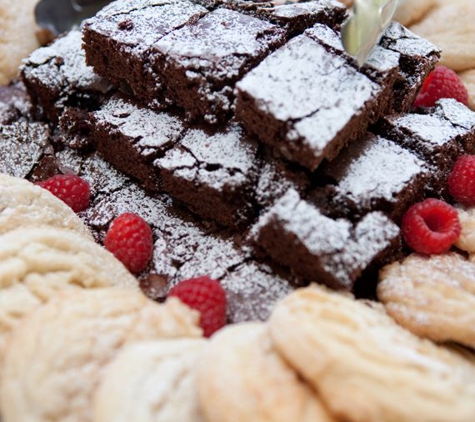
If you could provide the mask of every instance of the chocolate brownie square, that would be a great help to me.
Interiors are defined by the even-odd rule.
[[[445,195],[448,175],[458,157],[464,154],[474,153],[475,141],[475,114],[462,104],[454,100],[446,99],[439,101],[435,107],[423,113],[417,113],[389,116],[380,121],[374,130],[393,140],[403,147],[412,151],[427,163],[431,173],[428,183],[428,190],[433,193]]]
[[[94,73],[92,68],[86,65],[84,53],[81,48],[81,31],[74,30],[55,41],[51,45],[36,50],[25,60],[21,70],[21,76],[31,98],[33,105],[52,122],[56,122],[66,106],[79,106],[83,108],[94,109],[104,94],[112,90],[106,81]]]
[[[161,176],[163,190],[167,192],[174,198],[186,204],[189,209],[200,216],[217,222],[226,226],[238,226],[248,221],[254,213],[253,206],[253,195],[259,167],[256,142],[248,138],[241,127],[235,123],[231,123],[223,128],[217,129],[205,126],[188,129],[183,138],[161,158],[157,159],[154,164]]]
[[[236,117],[250,133],[258,136],[261,141],[278,149],[284,157],[314,171],[324,158],[333,159],[346,144],[360,137],[370,123],[374,122],[390,108],[390,97],[384,86],[379,85],[357,70],[344,58],[329,51],[321,44],[304,35],[300,35],[269,56],[258,66],[246,75],[237,85]]]
[[[208,12],[204,8],[185,0],[142,0],[138,2],[117,0],[85,23],[83,31],[87,63],[93,66],[96,73],[109,79],[115,86],[130,87],[134,94],[144,102],[155,108],[164,107],[162,82],[151,66],[151,46],[163,37],[172,31],[198,19]]]
[[[330,214],[354,220],[358,220],[371,211],[381,211],[390,217],[393,221],[398,222],[408,207],[414,202],[423,197],[424,189],[429,173],[426,164],[412,153],[390,140],[382,137],[367,133],[362,139],[351,144],[334,160],[321,166],[318,170],[315,179],[325,180],[329,184],[313,193],[322,196],[322,190],[330,197],[327,201],[330,205]]]
[[[400,246],[399,228],[380,212],[374,212],[366,215],[362,220],[355,224],[345,219],[332,219],[323,215],[315,205],[301,198],[295,190],[291,189],[272,207],[262,215],[251,230],[250,239],[260,253],[264,252],[276,262],[290,269],[292,273],[302,277],[306,280],[325,284],[336,289],[351,290],[355,281],[365,268],[376,263],[389,254],[394,254]]]
[[[428,41],[416,35],[403,26],[396,22],[392,22],[385,31],[379,43],[382,47],[396,52],[401,55],[400,62],[400,71],[398,80],[395,86],[395,111],[407,111],[411,107],[420,88],[423,82],[426,77],[439,61],[441,52],[437,47]]]
[[[234,84],[238,80],[272,51],[285,42],[285,31],[272,24],[232,10],[218,8],[195,23],[174,31],[153,44],[154,60],[153,70],[158,73],[166,89],[167,99],[183,108],[190,119],[194,120],[199,119],[213,124],[224,120],[231,115],[234,101]]]
[[[170,113],[158,112],[142,107],[137,106],[133,101],[119,96],[114,96],[109,99],[100,109],[92,113],[91,136],[98,152],[109,162],[121,171],[140,180],[149,191],[157,191],[161,189],[159,176],[153,164],[156,159],[165,155],[166,151],[174,146],[182,136],[185,130],[185,125],[181,118]]]

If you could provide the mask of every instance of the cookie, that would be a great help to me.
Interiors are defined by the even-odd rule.
[[[39,0],[2,0],[0,3],[0,85],[8,83],[13,78],[17,75],[21,60],[39,46],[39,44],[36,34],[38,27],[35,21],[34,14],[34,8]]]
[[[464,72],[461,72],[459,75],[462,81],[466,87],[469,94],[469,107],[473,110],[475,110],[475,68]]]
[[[138,282],[114,256],[93,241],[74,232],[57,228],[47,227],[45,228],[26,228],[13,230],[0,236],[0,363],[2,360],[4,345],[10,333],[26,315],[59,291],[69,289],[110,287],[114,286],[139,291]]]
[[[3,422],[92,421],[92,399],[103,369],[124,345],[146,340],[181,337],[198,337],[202,332],[197,326],[198,314],[184,305],[178,300],[171,300],[161,305],[149,300],[142,293],[110,288],[91,290],[80,290],[60,294],[28,316],[15,331],[8,346],[0,391],[0,404],[2,411]]]
[[[346,296],[316,286],[312,286],[295,292],[279,303],[270,319],[270,333],[276,348],[284,357],[318,392],[324,403],[337,418],[349,422],[467,422],[475,419],[475,367],[462,357],[428,341],[417,337],[398,325],[380,309],[383,305],[374,303],[370,306]]]
[[[401,263],[397,262],[387,266],[381,270],[380,281],[377,291],[378,297],[384,304],[388,313],[400,324],[412,332],[422,337],[426,337],[438,342],[453,341],[475,348],[475,264],[468,261],[456,253],[449,253],[442,255],[435,255],[428,257],[414,254],[408,257]]]
[[[460,206],[457,209],[459,216],[459,218],[462,228],[461,234],[459,238],[455,243],[455,246],[464,251],[471,253],[475,253],[475,208],[464,208]]]
[[[93,399],[94,422],[128,422],[132,421],[149,422],[202,422],[197,396],[195,378],[195,370],[201,353],[206,343],[205,339],[177,339],[169,340],[139,343],[128,346],[119,352],[117,356],[105,369],[98,389]]]
[[[424,17],[429,10],[435,6],[437,0],[399,0],[395,15],[394,15],[393,19],[401,23],[402,25],[407,26],[419,21]]]
[[[292,421],[307,422],[333,421],[321,404],[315,393],[299,379],[296,374],[275,350],[270,339],[267,326],[259,323],[249,323],[229,326],[216,333],[212,338],[200,362],[197,377],[198,394],[203,414],[206,422],[237,422],[242,421],[265,422],[285,422]]]
[[[475,45],[473,41],[475,38],[475,25],[473,25],[475,18],[475,2],[472,0],[460,0],[456,1],[444,2],[439,1],[437,7],[433,8],[425,17],[422,21],[410,27],[413,32],[427,39],[442,49],[442,56],[440,64],[444,65],[456,71],[462,71],[475,68]]]
[[[16,228],[30,226],[36,227],[41,226],[48,226],[64,228],[75,231],[83,235],[92,239],[92,236],[88,229],[78,216],[62,201],[46,190],[30,182],[23,179],[9,176],[4,174],[0,174],[0,234],[7,232]]]

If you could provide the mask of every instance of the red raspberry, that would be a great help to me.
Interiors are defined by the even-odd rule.
[[[49,191],[68,205],[73,211],[78,212],[85,210],[89,206],[90,196],[90,188],[88,182],[75,175],[56,175],[38,183],[38,185]]]
[[[452,98],[466,105],[468,105],[469,96],[466,88],[457,74],[452,70],[444,66],[437,66],[428,76],[425,80],[421,89],[414,103],[414,108],[423,107],[432,107],[435,105],[436,101],[442,98]]]
[[[168,296],[178,297],[181,301],[190,307],[197,310],[201,313],[200,324],[203,330],[205,337],[209,337],[215,332],[224,326],[226,321],[226,293],[218,281],[212,279],[207,276],[204,276],[183,281],[170,289]]]
[[[431,198],[416,204],[409,208],[403,218],[401,227],[403,235],[408,245],[417,252],[427,254],[440,254],[447,251],[458,238],[461,232],[461,226],[457,211],[450,205],[443,201]]]
[[[153,254],[153,240],[152,231],[149,225],[142,218],[135,214],[131,213],[124,213],[114,219],[108,231],[104,240],[104,247],[116,256],[126,267],[131,272],[135,274],[145,269]]]
[[[463,156],[458,159],[448,179],[448,184],[449,192],[455,200],[466,206],[475,206],[475,155],[470,156]]]

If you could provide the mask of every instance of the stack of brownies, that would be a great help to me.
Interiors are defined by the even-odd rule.
[[[170,287],[183,279],[206,274],[221,281],[228,294],[230,322],[266,318],[275,301],[299,285],[317,282],[339,289],[371,291],[371,281],[380,266],[404,253],[398,224],[407,207],[427,196],[446,197],[446,178],[458,156],[475,152],[475,114],[455,100],[441,100],[435,108],[411,114],[410,108],[423,80],[436,64],[441,52],[397,23],[391,23],[362,69],[342,48],[340,31],[348,10],[335,0],[320,0],[282,5],[238,0],[116,0],[82,26],[33,53],[22,67],[22,83],[5,89],[0,96],[0,118],[7,122],[1,133],[4,156],[9,156],[0,171],[39,181],[54,174],[74,172],[90,182],[94,193],[91,207],[81,215],[101,242],[112,219],[124,211],[139,213],[154,229],[154,259],[140,278],[143,289],[151,298],[162,299]],[[23,83],[33,103],[33,112],[27,111]]]

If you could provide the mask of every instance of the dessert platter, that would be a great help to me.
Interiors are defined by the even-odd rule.
[[[283,3],[242,0],[115,0],[81,24],[40,47],[34,39],[22,40],[22,63],[0,61],[0,192],[0,413],[2,422],[107,421],[213,421],[472,422],[475,418],[475,311],[475,121],[473,84],[475,34],[468,23],[475,10],[469,0],[400,2],[394,20],[385,28],[362,67],[345,49],[341,34],[353,3],[328,0]],[[441,15],[461,12],[459,32],[448,30],[442,42],[432,25],[442,26]],[[0,7],[0,21],[17,22]],[[0,44],[2,55],[16,41]]]

